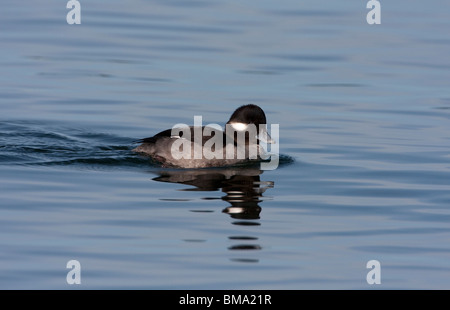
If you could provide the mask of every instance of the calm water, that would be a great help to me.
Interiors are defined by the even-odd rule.
[[[0,14],[0,289],[115,289],[450,289],[450,42],[449,1],[405,2],[382,1],[382,25],[367,25],[365,1],[241,1],[237,4],[229,1],[81,1],[81,25],[66,24],[66,1],[41,1],[34,3],[4,0]],[[225,123],[234,109],[249,102],[261,105],[271,124],[280,124],[281,165],[276,170],[262,172],[254,168],[181,171],[164,169],[131,151],[133,142],[179,123],[192,124],[194,115],[202,115],[204,123]],[[72,259],[80,261],[82,285],[68,285],[66,263]],[[381,263],[381,285],[368,285],[366,262],[374,259]]]

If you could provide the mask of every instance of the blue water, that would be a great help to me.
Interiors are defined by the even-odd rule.
[[[34,3],[4,0],[0,12],[0,289],[359,289],[450,289],[450,31],[448,0],[409,3],[381,1],[381,25],[366,24],[366,2],[357,1],[184,1],[81,1],[81,25],[66,24],[66,1],[41,1]],[[248,103],[258,104],[265,110],[269,124],[280,124],[280,167],[270,172],[251,167],[189,171],[166,169],[131,151],[134,142],[180,123],[192,124],[194,115],[202,115],[204,123],[225,123],[235,108]],[[69,285],[66,280],[69,260],[81,262],[81,285]],[[381,267],[381,284],[368,285],[368,260],[379,260]]]

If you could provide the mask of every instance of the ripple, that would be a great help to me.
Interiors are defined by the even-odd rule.
[[[232,258],[234,259],[230,259],[230,261],[242,263],[258,263],[259,261],[258,259],[254,259],[240,258]]]
[[[352,248],[355,250],[367,252],[381,253],[392,254],[410,254],[431,253],[450,253],[450,249],[443,248],[427,247],[418,247],[402,246],[398,246],[378,245],[376,246],[356,246]]]
[[[230,236],[229,239],[232,240],[255,240],[259,239],[257,237],[245,236]]]
[[[235,245],[228,248],[230,250],[261,250],[262,248],[261,246],[257,245],[251,245],[243,244],[241,245]]]
[[[33,166],[74,166],[95,169],[103,167],[130,167],[155,166],[151,160],[139,157],[132,153],[129,143],[131,139],[108,134],[63,127],[50,128],[42,124],[18,122],[19,123],[1,123],[0,128],[0,164],[17,164]]]
[[[300,10],[296,9],[298,10],[271,10],[270,13],[277,15],[289,17],[289,16],[300,17],[322,17],[326,18],[335,17],[340,17],[348,15],[348,13],[328,10],[318,10],[304,9]]]
[[[325,55],[303,54],[276,54],[274,55],[269,55],[269,56],[281,59],[288,60],[298,61],[313,62],[339,62],[347,60],[347,57],[335,55]]]
[[[359,87],[363,87],[366,85],[355,83],[319,83],[315,84],[308,84],[307,86],[311,87],[326,88],[348,88]]]
[[[245,226],[258,226],[262,225],[258,222],[253,222],[241,221],[237,221],[239,222],[235,222],[231,223],[234,225]]]

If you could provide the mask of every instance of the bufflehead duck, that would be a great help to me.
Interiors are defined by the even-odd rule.
[[[261,156],[265,151],[260,145],[260,141],[267,143],[275,143],[267,133],[265,112],[258,106],[251,103],[237,108],[231,116],[225,127],[225,131],[221,130],[214,126],[194,126],[176,127],[165,130],[152,137],[142,139],[137,141],[140,145],[132,151],[149,156],[166,167],[193,168],[218,167],[233,165],[250,161],[261,161]]]

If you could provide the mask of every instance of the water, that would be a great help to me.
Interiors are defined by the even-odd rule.
[[[0,107],[0,289],[97,289],[101,288],[188,289],[450,289],[450,119],[448,2],[438,0],[410,4],[382,1],[382,25],[366,24],[367,9],[362,1],[286,1],[279,3],[268,1],[137,1],[81,1],[82,25],[67,25],[65,2],[43,1],[29,5],[19,1],[4,1],[0,15]],[[194,115],[202,115],[204,123],[225,123],[236,106],[256,102],[264,109],[270,124],[280,124],[281,163],[277,170],[261,172],[253,167],[199,171],[168,170],[132,152],[133,142],[179,123],[192,124]],[[366,280],[368,260],[378,260],[381,265],[381,285],[369,285]],[[82,285],[67,285],[67,261],[80,261]]]

